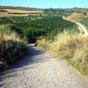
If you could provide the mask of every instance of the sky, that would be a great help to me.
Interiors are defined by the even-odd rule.
[[[29,7],[43,8],[67,8],[80,7],[84,7],[88,8],[88,0],[0,0],[0,5],[3,6],[16,6]]]

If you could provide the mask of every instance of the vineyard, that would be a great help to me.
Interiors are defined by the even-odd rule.
[[[62,17],[58,16],[49,16],[51,17],[47,16],[43,17],[44,16],[28,16],[26,17],[6,17],[0,18],[0,24],[10,24],[11,29],[16,31],[16,32],[20,34],[20,36],[25,37],[23,36],[30,37],[35,37],[46,36],[50,38],[52,38],[59,32],[63,32],[63,30],[66,30],[77,31],[76,25],[73,23],[65,20],[64,21]]]

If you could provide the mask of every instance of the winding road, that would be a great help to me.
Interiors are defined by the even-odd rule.
[[[76,22],[74,21],[75,24],[79,26],[78,27],[81,33],[85,33],[83,34],[88,35],[88,31],[86,30],[88,30],[85,25],[81,24],[83,23]]]
[[[76,24],[77,25],[80,32],[81,33],[85,33],[83,34],[88,35],[88,31],[87,27],[83,24],[79,22],[72,20],[71,20],[68,18],[63,16],[63,19],[66,20],[70,21]]]
[[[0,88],[88,88],[88,81],[80,75],[79,74],[79,73],[72,68],[72,66],[60,59],[51,55],[49,52],[37,47],[35,47],[32,45],[28,45],[28,55],[22,59],[17,62],[17,63],[12,66],[12,68],[6,71],[1,73],[0,76]]]

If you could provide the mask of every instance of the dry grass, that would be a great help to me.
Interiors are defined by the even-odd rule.
[[[75,67],[81,72],[88,77],[88,36],[86,35],[78,34],[74,33],[76,34],[72,34],[67,31],[66,31],[62,33],[57,35],[54,41],[50,41],[49,39],[49,41],[44,39],[39,41],[38,40],[39,46],[40,46],[44,45],[42,46],[47,49],[47,48],[55,54],[62,58],[67,60]]]
[[[0,41],[3,40],[1,41],[6,40],[4,41],[13,40],[19,42],[21,42],[22,41],[18,35],[14,32],[11,31],[9,25],[0,25]]]
[[[21,10],[9,9],[3,9],[10,13],[43,13],[43,11],[42,10],[38,10],[32,11]]]
[[[7,11],[8,12],[0,12],[0,17],[4,17],[17,16],[23,16],[34,15],[38,15],[43,13],[43,11],[41,10],[30,11],[20,10],[8,9],[3,9]],[[14,15],[14,13],[15,13],[15,14]]]
[[[26,41],[25,40],[20,38],[15,32],[11,31],[9,25],[0,25],[0,61],[4,61],[8,63],[11,63],[15,61],[25,54],[26,48]]]
[[[88,15],[78,14],[79,13],[75,13],[71,14],[69,17],[68,15],[68,19],[76,21],[80,21],[81,19],[88,18]]]
[[[44,48],[48,50],[51,50],[49,48],[51,47],[51,43],[52,44],[50,40],[44,39],[41,38],[41,39],[37,41],[38,45],[39,46]]]
[[[0,12],[0,17],[7,17],[18,16],[28,16],[30,14],[10,14],[7,12]]]

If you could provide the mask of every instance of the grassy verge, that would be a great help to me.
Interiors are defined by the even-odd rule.
[[[8,63],[12,63],[18,59],[20,59],[20,57],[24,55],[26,48],[26,41],[25,40],[20,38],[16,33],[11,30],[10,29],[9,25],[0,25],[0,61],[4,61]]]
[[[51,51],[55,54],[62,58],[63,59],[65,59],[69,61],[72,65],[80,71],[80,72],[88,77],[88,36],[86,35],[84,35],[76,33],[72,33],[68,31],[64,31],[64,32],[57,35],[53,41],[52,40],[44,39],[46,38],[39,40],[38,39],[38,44],[39,46]]]

